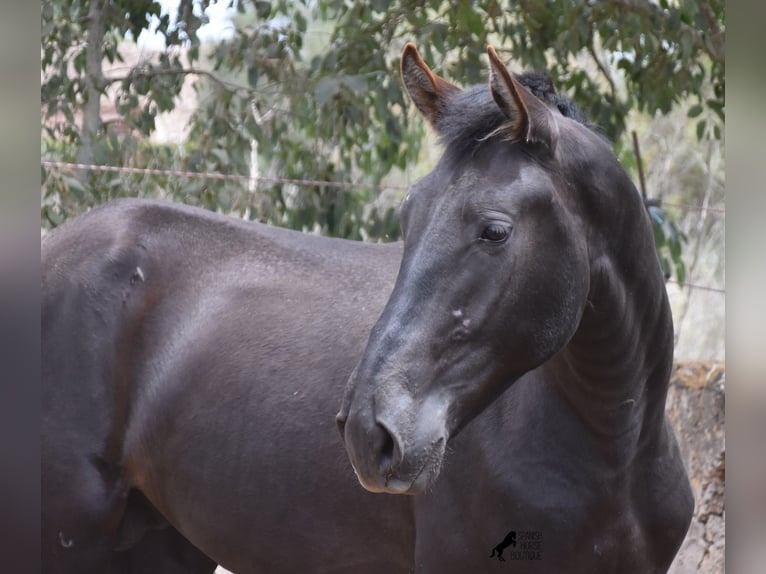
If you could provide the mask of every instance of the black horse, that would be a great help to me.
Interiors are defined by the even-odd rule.
[[[481,572],[498,565],[485,552],[497,533],[513,528],[543,533],[542,560],[514,564],[524,572],[664,572],[685,536],[694,501],[664,407],[672,356],[672,323],[648,220],[637,192],[605,142],[581,123],[541,76],[512,76],[490,50],[490,86],[463,90],[431,73],[411,44],[402,56],[403,77],[414,103],[443,138],[445,153],[435,170],[412,189],[400,211],[405,244],[371,245],[304,235],[159,202],[121,201],[96,209],[50,233],[42,243],[43,420],[42,425],[43,566],[45,572],[212,572],[217,562],[238,574],[268,572]],[[359,482],[371,493],[359,487],[335,431],[331,415],[349,379],[337,422]]]
[[[672,358],[672,321],[648,217],[639,194],[603,138],[533,94],[511,75],[490,47],[490,88],[460,89],[433,74],[410,44],[403,53],[402,74],[413,102],[441,136],[446,150],[435,170],[413,187],[400,208],[404,251],[396,284],[348,386],[337,421],[361,484],[370,491],[415,495],[416,562],[435,572],[478,572],[485,557],[465,551],[491,542],[495,532],[513,528],[543,533],[544,560],[526,565],[526,572],[663,572],[669,566],[688,528],[694,499],[664,407]]]

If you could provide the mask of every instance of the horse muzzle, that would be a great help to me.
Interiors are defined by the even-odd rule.
[[[427,489],[439,474],[447,442],[447,437],[442,424],[423,424],[422,417],[413,417],[412,413],[422,409],[396,411],[397,416],[387,416],[385,410],[378,415],[370,408],[354,409],[352,404],[349,409],[342,409],[335,419],[344,442],[349,458],[360,483],[368,491],[395,494],[417,494]],[[406,424],[414,418],[415,424]]]

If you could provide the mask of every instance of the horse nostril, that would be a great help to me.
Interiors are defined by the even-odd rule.
[[[376,432],[375,443],[374,445],[378,454],[378,459],[379,467],[384,474],[392,474],[399,461],[395,460],[398,454],[397,444],[392,434],[381,424],[377,423],[375,428]]]
[[[342,438],[345,442],[345,429],[347,417],[340,413],[335,417],[337,427]]]
[[[394,441],[390,434],[384,431],[385,433],[383,444],[380,451],[381,457],[381,463],[385,466],[390,466],[391,461],[393,460],[394,446]]]

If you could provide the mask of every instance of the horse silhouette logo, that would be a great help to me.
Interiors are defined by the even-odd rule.
[[[506,561],[503,557],[503,552],[508,546],[516,547],[516,531],[511,530],[505,537],[502,541],[493,548],[491,553],[490,558],[494,557],[497,552],[497,557],[499,561]]]

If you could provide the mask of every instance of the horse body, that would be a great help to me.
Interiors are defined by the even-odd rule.
[[[47,571],[88,571],[88,556],[98,572],[117,546],[131,550],[114,554],[112,569],[156,545],[155,565],[176,563],[151,540],[177,530],[213,559],[238,572],[397,571],[411,556],[410,500],[372,495],[360,489],[343,455],[331,414],[395,276],[400,246],[379,246],[319,238],[237,221],[190,208],[150,202],[124,201],[96,210],[50,234],[43,242],[44,391],[43,452],[44,557]],[[179,536],[174,548],[194,554]],[[346,541],[361,536],[367,543],[355,547]]]
[[[400,210],[404,245],[375,246],[298,234],[153,202],[122,202],[97,210],[52,232],[43,244],[43,559],[49,572],[138,572],[150,562],[160,571],[210,572],[217,561],[235,572],[415,572],[419,574],[481,572],[511,564],[516,572],[664,572],[669,567],[691,520],[693,501],[675,438],[663,413],[672,356],[672,321],[648,220],[638,193],[604,141],[578,121],[538,76],[524,89],[491,52],[490,88],[460,89],[432,73],[411,45],[403,55],[403,77],[414,103],[445,141],[445,153],[434,171],[411,189]],[[488,554],[509,530],[517,533],[517,547],[507,549],[502,563]],[[342,394],[336,422],[347,456],[330,419]]]

